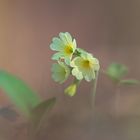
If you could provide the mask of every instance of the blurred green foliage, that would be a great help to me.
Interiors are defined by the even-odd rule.
[[[105,72],[106,75],[110,78],[111,78],[111,80],[119,84],[124,85],[135,85],[140,84],[140,81],[139,81],[135,79],[124,79],[124,78],[127,74],[128,73],[128,69],[125,65],[117,63],[113,63],[111,64],[110,64]]]
[[[114,81],[120,81],[120,79],[124,77],[128,72],[128,68],[125,66],[121,64],[117,63],[113,63],[109,65],[106,71],[106,74]]]
[[[140,81],[139,81],[135,79],[125,79],[127,80],[122,80],[121,79],[120,84],[127,85],[136,85],[140,84]]]
[[[17,107],[22,112],[24,116],[32,120],[30,120],[37,128],[40,124],[41,125],[43,118],[47,115],[48,111],[52,108],[56,101],[56,100],[57,99],[53,98],[43,101],[42,100],[37,94],[37,93],[32,90],[27,84],[20,79],[13,75],[5,71],[0,70],[0,87],[7,95],[10,99]]]
[[[38,129],[43,125],[44,121],[44,118],[45,120],[47,116],[49,111],[51,110],[54,105],[56,101],[56,98],[52,97],[54,98],[51,98],[47,100],[43,101],[34,108],[31,113],[31,121],[36,128],[37,129]]]
[[[29,116],[30,114],[30,110],[34,108],[37,104],[39,104],[41,100],[39,96],[24,82],[15,76],[5,71],[2,71],[1,69],[0,74],[0,87],[7,95],[11,100],[20,110],[21,111],[23,112],[25,116]]]

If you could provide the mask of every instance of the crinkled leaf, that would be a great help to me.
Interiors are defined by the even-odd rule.
[[[125,66],[121,64],[115,63],[114,63],[110,64],[110,65],[107,69],[105,73],[113,80],[116,81],[120,81],[121,79],[122,78],[127,74],[128,70],[129,69]]]
[[[120,84],[127,85],[136,85],[140,84],[140,81],[133,79],[128,79],[126,80],[122,80],[121,79]]]
[[[23,112],[24,115],[28,117],[30,114],[30,110],[38,104],[40,103],[40,99],[37,94],[33,91],[32,90],[28,85],[25,85],[27,84],[15,76],[5,71],[2,71],[1,69],[0,74],[0,88],[4,91],[14,104],[18,107],[21,112]]]
[[[54,105],[56,101],[56,98],[52,98],[47,100],[46,100],[37,105],[32,111],[31,118],[31,122],[33,123],[33,127],[36,127],[34,128],[39,130],[42,126],[44,123],[44,121],[48,115],[48,113],[52,108]]]

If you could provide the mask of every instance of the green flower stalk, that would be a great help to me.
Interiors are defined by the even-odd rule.
[[[55,51],[59,51],[53,55],[52,58],[53,60],[57,60],[64,59],[65,63],[68,65],[69,65],[72,58],[74,52],[75,52],[77,44],[76,46],[76,40],[71,38],[73,37],[69,34],[71,33],[65,32],[65,33],[61,33],[60,32],[59,37],[54,37],[52,40],[52,44],[51,42],[50,48]]]

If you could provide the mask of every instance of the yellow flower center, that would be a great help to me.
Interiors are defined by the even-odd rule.
[[[84,60],[82,64],[83,68],[90,69],[91,68],[91,64],[89,60]]]
[[[73,52],[72,46],[71,45],[67,45],[65,48],[65,50],[64,50],[66,54],[71,55]]]

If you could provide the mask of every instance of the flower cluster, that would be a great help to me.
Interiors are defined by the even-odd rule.
[[[84,50],[77,47],[76,40],[72,38],[72,36],[67,32],[63,33],[61,33],[60,32],[59,37],[54,37],[50,46],[51,49],[55,51],[57,51],[52,57],[52,59],[57,61],[57,63],[53,64],[52,69],[52,77],[56,82],[63,83],[67,80],[70,75],[74,76],[75,78],[74,82],[65,90],[65,93],[70,94],[68,95],[72,96],[75,94],[76,90],[76,88],[79,82],[84,79],[89,82],[90,81],[95,79],[96,78],[96,74],[99,70],[100,66],[99,67],[99,62],[97,58],[93,57],[93,55],[89,53]]]

